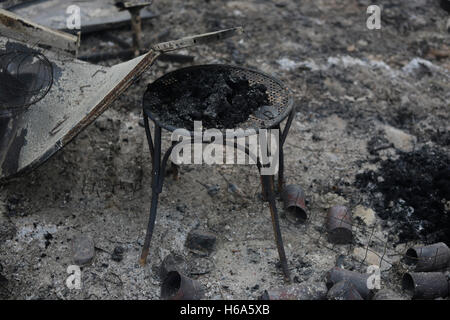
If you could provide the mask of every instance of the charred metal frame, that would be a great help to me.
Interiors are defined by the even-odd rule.
[[[147,260],[151,240],[153,233],[157,212],[157,208],[159,195],[162,191],[168,159],[173,149],[179,142],[172,143],[164,155],[161,163],[161,145],[162,127],[154,120],[154,138],[152,138],[149,121],[152,117],[144,106],[143,110],[144,124],[152,162],[152,194],[151,205],[148,224],[145,240],[140,259],[141,265],[145,265]],[[274,175],[261,175],[261,170],[262,166],[258,158],[257,160],[257,167],[261,178],[263,199],[269,203],[276,244],[284,276],[286,281],[290,281],[290,275],[280,228],[278,211],[276,205],[274,186]],[[282,131],[279,123],[267,129],[279,129],[281,133],[279,139],[279,163],[278,180],[279,192],[282,191],[284,180],[284,156],[283,147],[293,120],[295,113],[295,108],[291,108],[285,127]],[[249,156],[251,156],[247,147],[242,150]],[[237,147],[233,140],[232,144],[236,149]],[[227,144],[226,138],[223,143]]]
[[[208,44],[232,37],[243,33],[243,29],[239,27],[202,34],[154,45],[145,54],[132,60],[109,67],[93,65],[80,61],[71,56],[72,49],[76,43],[77,37],[54,31],[47,31],[42,25],[38,28],[33,27],[33,37],[29,37],[22,29],[10,23],[9,13],[5,14],[0,9],[0,46],[6,47],[10,43],[11,49],[6,50],[32,49],[36,42],[52,47],[44,54],[52,64],[54,81],[52,87],[42,100],[36,102],[26,111],[4,117],[0,116],[0,184],[10,180],[19,175],[31,171],[43,163],[62,148],[109,107],[112,102],[118,97],[155,62],[157,58],[169,52],[201,44]],[[61,48],[71,49],[67,53],[63,53]],[[19,26],[23,23],[16,22]],[[57,34],[58,38],[53,40]]]

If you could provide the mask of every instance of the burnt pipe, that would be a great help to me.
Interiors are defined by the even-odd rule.
[[[389,159],[381,162],[377,172],[370,170],[356,176],[356,185],[364,192],[372,194],[373,205],[381,218],[391,220],[395,222],[393,227],[398,234],[401,243],[413,240],[421,240],[428,244],[439,242],[450,244],[450,215],[445,205],[450,199],[450,158],[440,150],[425,146],[421,149],[410,153],[400,152],[397,160]],[[376,193],[382,193],[382,198],[376,197]]]

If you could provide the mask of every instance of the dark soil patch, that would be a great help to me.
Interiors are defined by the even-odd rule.
[[[446,11],[450,13],[450,1],[446,0],[441,0],[441,7]]]
[[[438,150],[426,147],[422,149],[411,153],[401,153],[399,159],[382,161],[379,172],[367,171],[356,176],[356,182],[359,187],[374,194],[380,192],[384,197],[374,204],[380,217],[396,221],[395,228],[401,242],[406,242],[412,240],[421,240],[428,244],[443,241],[450,246],[450,213],[445,205],[446,201],[450,201],[450,161],[448,156]]]
[[[450,131],[446,131],[445,129],[442,133],[440,130],[436,130],[438,131],[431,137],[432,141],[442,146],[450,146]]]
[[[242,76],[232,75],[227,69],[213,72],[202,70],[197,70],[193,73],[180,73],[177,84],[169,87],[165,92],[158,93],[159,104],[155,104],[152,111],[160,116],[161,121],[179,128],[194,129],[194,121],[202,121],[203,128],[216,128],[220,129],[229,128],[235,128],[238,124],[246,121],[250,115],[261,106],[270,105],[266,86],[259,84],[250,85],[249,81]]]

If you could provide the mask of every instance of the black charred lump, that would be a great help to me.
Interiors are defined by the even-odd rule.
[[[238,124],[246,121],[252,113],[262,106],[270,104],[266,86],[259,84],[251,85],[246,77],[234,75],[226,69],[212,71],[198,70],[194,72],[178,74],[176,83],[163,90],[152,93],[157,95],[155,104],[155,96],[152,94],[152,102],[146,101],[147,95],[144,99],[144,104],[148,105],[151,111],[159,115],[161,121],[176,127],[193,130],[195,121],[202,121],[203,128],[234,129]]]
[[[111,256],[112,260],[119,262],[123,260],[124,248],[120,246],[116,246],[113,251],[113,252]]]

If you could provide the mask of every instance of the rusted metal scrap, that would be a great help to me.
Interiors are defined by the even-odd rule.
[[[336,267],[332,269],[327,273],[327,287],[331,288],[333,286],[339,282],[344,281],[348,281],[354,285],[357,291],[358,291],[362,298],[367,299],[371,299],[374,293],[367,285],[370,274],[364,274],[354,271],[347,270]]]
[[[298,185],[288,185],[283,188],[282,194],[282,198],[284,203],[284,207],[289,213],[293,214],[298,222],[305,222],[307,219],[307,210],[305,202],[305,194],[302,188]]]
[[[442,270],[448,267],[450,260],[450,250],[446,244],[442,242],[430,245],[421,247],[416,247],[410,248],[406,251],[405,256],[405,262],[410,265],[414,266],[414,270],[417,272],[434,271]]]
[[[347,207],[343,206],[334,206],[329,209],[326,221],[328,236],[329,241],[336,244],[344,244],[351,243],[353,238],[352,229],[352,216]]]
[[[346,280],[342,280],[333,285],[329,291],[328,292],[327,296],[328,300],[363,300],[363,299],[357,290],[355,286],[351,282]]]
[[[440,272],[413,272],[404,274],[402,281],[402,288],[411,295],[413,299],[426,299],[445,298],[450,294],[449,289],[450,284],[448,275]]]
[[[18,173],[36,168],[64,146],[100,115],[163,53],[200,44],[204,44],[224,39],[243,32],[242,28],[234,28],[185,38],[156,45],[145,54],[126,62],[118,64],[112,67],[106,67],[90,64],[62,54],[59,50],[48,50],[33,48],[29,45],[26,37],[21,41],[14,40],[21,36],[21,31],[5,22],[10,20],[0,13],[0,49],[5,53],[22,49],[37,50],[51,62],[53,71],[53,85],[46,95],[42,99],[18,113],[10,113],[0,117],[0,183]],[[46,33],[45,28],[39,27],[39,32]],[[0,105],[0,109],[5,109],[4,105]],[[50,33],[55,34],[53,29]]]
[[[197,281],[187,277],[177,271],[169,271],[161,284],[161,299],[168,300],[199,300],[203,298],[205,290],[201,283]]]
[[[171,253],[165,257],[161,264],[160,269],[160,277],[162,281],[164,281],[169,273],[173,271],[176,271],[183,274],[186,273],[187,269],[187,265],[184,259],[180,254],[175,253]]]

